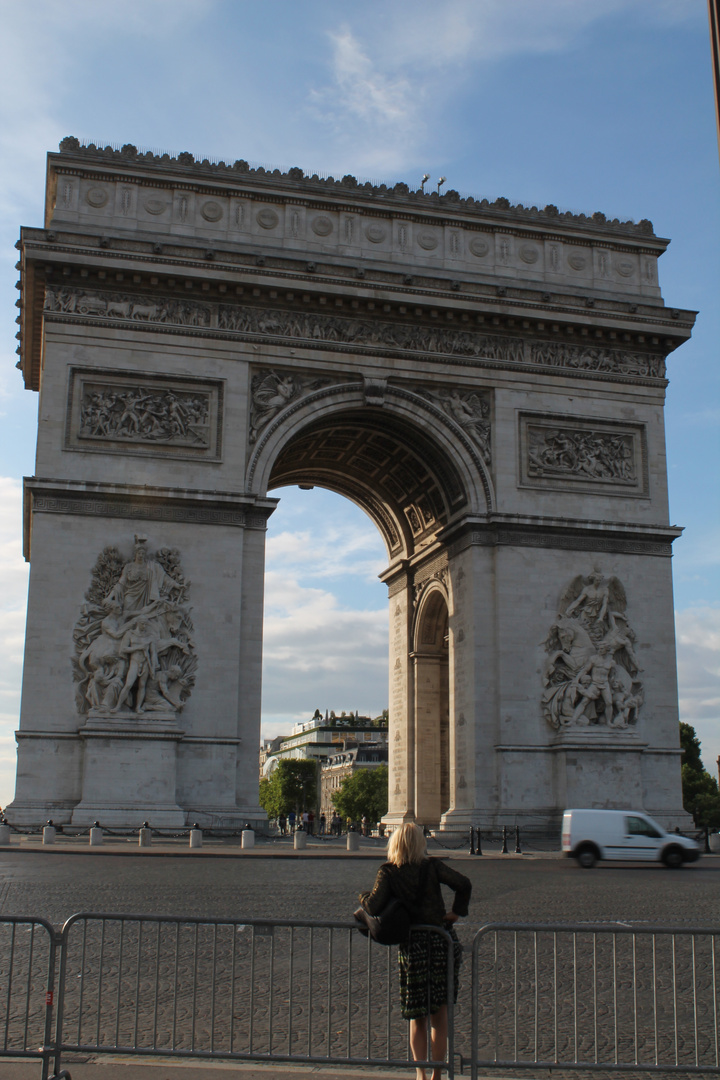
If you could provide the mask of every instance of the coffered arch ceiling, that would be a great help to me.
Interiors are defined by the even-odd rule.
[[[417,427],[396,416],[364,408],[348,410],[311,422],[285,444],[274,463],[270,477],[269,490],[291,485],[323,487],[350,498],[369,515],[382,534],[391,558],[408,557],[432,543],[438,531],[467,506],[467,498],[458,469],[432,438]]]

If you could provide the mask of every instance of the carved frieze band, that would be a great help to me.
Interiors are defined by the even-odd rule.
[[[278,309],[266,309],[240,305],[201,303],[175,298],[149,298],[141,294],[90,292],[71,286],[58,288],[46,287],[44,313],[71,320],[102,319],[139,328],[152,324],[156,328],[169,330],[181,327],[210,336],[236,335],[243,339],[289,339],[316,347],[321,342],[345,351],[404,352],[450,358],[455,362],[507,366],[528,365],[541,368],[567,370],[578,375],[662,379],[666,373],[663,355],[579,344],[540,340],[532,341],[480,332],[358,318],[348,318]]]
[[[194,458],[217,462],[221,452],[223,385],[221,381],[203,381],[92,369],[72,368],[70,374],[66,430],[66,448],[86,451]]]
[[[598,494],[621,494],[629,496],[647,496],[649,483],[645,426],[640,424],[543,414],[521,414],[519,418],[520,430],[520,483],[524,486],[562,490],[580,490]]]

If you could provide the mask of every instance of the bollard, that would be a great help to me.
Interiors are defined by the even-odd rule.
[[[241,834],[241,849],[249,849],[254,848],[255,838],[255,833],[250,824],[246,822]]]
[[[503,826],[502,835],[502,845],[501,854],[508,854],[507,839],[507,826]]]
[[[3,822],[0,826],[0,846],[10,846],[11,842],[11,830],[9,825]]]
[[[474,840],[474,828],[472,825],[470,828],[470,846],[469,855],[475,855]]]
[[[481,844],[481,832],[480,827],[477,827],[477,836],[476,851],[476,855],[480,856],[483,854]]]
[[[52,820],[48,820],[43,829],[42,836],[42,841],[43,845],[51,845],[55,844],[56,830],[53,824]]]
[[[140,847],[147,847],[152,845],[152,836],[150,827],[148,822],[144,822],[140,829],[138,834],[139,844]]]
[[[307,845],[307,833],[302,830],[297,830],[294,835],[294,850],[304,850]]]
[[[190,848],[201,848],[203,843],[203,835],[202,831],[197,823],[194,823],[190,829],[189,838],[189,844]]]
[[[103,833],[99,822],[95,821],[91,827],[89,833],[89,846],[99,846],[103,844]]]
[[[359,833],[350,830],[347,834],[347,851],[352,852],[358,851],[360,846],[360,838]]]
[[[516,842],[515,853],[518,854],[522,853],[520,843],[520,831],[518,825],[515,826]]]

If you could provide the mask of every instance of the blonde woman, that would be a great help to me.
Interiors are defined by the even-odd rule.
[[[442,927],[452,936],[454,950],[454,1001],[457,997],[461,948],[452,924],[460,917],[467,915],[472,886],[468,879],[440,860],[428,858],[425,838],[422,829],[413,823],[405,823],[392,833],[387,846],[388,861],[379,868],[373,889],[359,895],[360,902],[369,914],[378,915],[393,897],[402,900],[413,913],[413,923]],[[409,943],[398,947],[402,1016],[410,1022],[410,1044],[414,1061],[427,1060],[444,1063],[447,1043],[447,942],[441,935],[426,931],[414,931]],[[451,912],[446,912],[440,885],[449,886],[455,894]],[[425,1069],[417,1067],[415,1080],[429,1080]],[[432,1080],[440,1080],[443,1065],[439,1064],[432,1070]]]

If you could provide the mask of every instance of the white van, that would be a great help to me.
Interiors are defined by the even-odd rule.
[[[701,850],[695,841],[676,833],[667,833],[657,822],[642,812],[626,810],[569,809],[563,813],[562,849],[565,854],[576,859],[581,868],[592,868],[599,859],[661,861],[669,868],[680,868],[684,862],[697,861]]]

